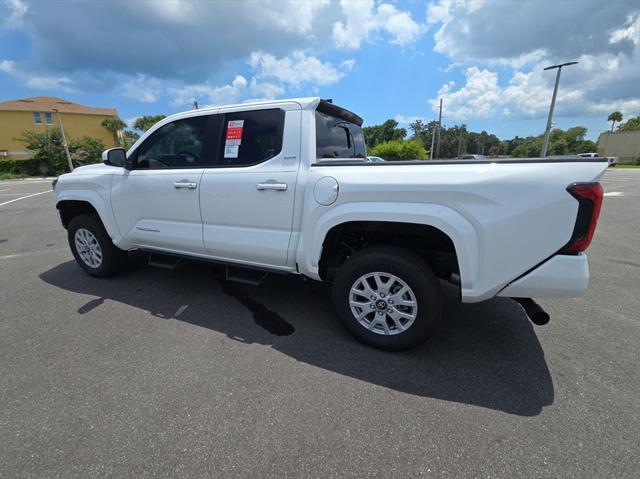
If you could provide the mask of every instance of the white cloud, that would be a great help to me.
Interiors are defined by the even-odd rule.
[[[134,127],[134,123],[142,116],[133,116],[135,117],[127,118],[123,121],[126,123],[127,127],[128,128],[133,129]]]
[[[4,20],[0,22],[0,28],[3,30],[14,29],[22,25],[24,16],[28,9],[26,2],[19,0],[0,0],[0,18],[4,18]]]
[[[407,126],[414,122],[419,120],[426,124],[429,120],[426,119],[426,117],[418,116],[406,115],[400,114],[396,114],[394,118],[394,120],[399,123],[397,124],[403,125],[407,125]]]
[[[125,83],[122,88],[122,92],[124,96],[146,103],[156,103],[158,94],[160,93],[161,83],[158,79],[142,74],[137,74],[136,76]]]
[[[341,66],[343,70],[348,72],[352,71],[354,67],[356,62],[355,59],[350,59],[343,61],[341,64]]]
[[[438,96],[430,101],[433,110],[437,110],[439,106],[439,99],[443,98],[445,116],[464,119],[473,117],[482,118],[488,117],[495,111],[495,107],[500,101],[500,89],[498,85],[498,77],[496,73],[485,70],[481,70],[477,67],[470,67],[465,71],[466,81],[464,86],[454,91],[455,82],[451,81],[442,86],[438,92]]]
[[[36,90],[51,90],[74,91],[74,83],[68,76],[62,76],[44,75],[28,73],[21,69],[16,62],[9,60],[2,60],[0,63],[0,71],[6,74],[22,81],[26,87]]]
[[[4,60],[0,62],[0,71],[12,76],[17,76],[18,74],[16,65],[14,61],[8,60]]]
[[[284,93],[284,88],[270,83],[260,83],[254,78],[249,81],[241,75],[237,75],[230,83],[220,86],[213,86],[206,84],[193,84],[180,87],[168,87],[168,93],[171,98],[171,106],[181,106],[190,105],[196,100],[202,105],[228,104],[251,100],[263,100],[276,98]]]
[[[342,12],[346,18],[345,22],[339,20],[333,24],[333,39],[338,48],[348,50],[355,50],[360,48],[362,42],[379,32],[386,32],[391,38],[390,42],[403,46],[410,44],[416,41],[426,29],[416,22],[408,11],[399,11],[394,5],[383,3],[376,6],[373,0],[357,2],[346,0],[341,0],[340,4]]]
[[[530,72],[515,71],[506,85],[500,86],[498,73],[475,66],[465,69],[465,83],[458,88],[453,81],[444,84],[438,92],[437,96],[428,101],[434,113],[438,110],[439,100],[443,98],[443,117],[459,121],[478,118],[515,117],[544,118],[548,112],[556,72],[545,72],[539,64]],[[617,110],[622,111],[625,116],[638,113],[640,109],[640,97],[636,94],[620,91],[617,97],[606,92],[594,95],[594,91],[612,89],[605,82],[611,72],[603,69],[593,74],[594,64],[601,65],[603,59],[585,56],[576,67],[570,78],[568,69],[561,75],[569,81],[561,81],[556,106],[555,116],[593,116]],[[610,62],[610,68],[617,68],[618,62]],[[582,78],[577,84],[575,78]],[[634,86],[632,81],[629,86]]]
[[[626,24],[621,28],[616,29],[610,34],[609,43],[614,44],[625,40],[629,40],[635,45],[640,44],[640,13],[636,13],[635,15],[629,15]]]
[[[250,57],[248,63],[257,72],[255,77],[260,78],[273,79],[280,83],[298,86],[305,83],[309,83],[317,85],[327,85],[338,82],[345,74],[330,63],[321,61],[315,57],[306,55],[305,52],[297,50],[290,55],[281,58],[277,58],[273,55],[262,52],[253,52]],[[354,64],[347,61],[347,66],[352,68]]]
[[[180,105],[189,105],[195,100],[216,104],[234,103],[242,101],[270,99],[276,98],[284,94],[287,89],[296,89],[305,88],[309,91],[315,91],[317,87],[331,84],[340,80],[355,64],[355,60],[346,60],[337,67],[328,62],[323,62],[314,56],[310,56],[302,51],[295,51],[289,56],[277,58],[273,55],[258,51],[251,54],[247,62],[254,74],[249,81],[243,75],[237,75],[232,82],[221,86],[215,86],[207,83],[189,84],[179,87],[168,87],[168,93],[172,97],[171,104],[175,106]]]
[[[593,0],[554,3],[553,15],[549,15],[547,2],[523,2],[515,3],[455,0],[439,0],[428,4],[426,21],[437,28],[434,33],[435,50],[448,56],[452,63],[447,71],[464,68],[464,82],[459,85],[452,81],[445,83],[429,103],[435,113],[441,96],[444,101],[444,116],[456,120],[502,117],[511,118],[543,118],[547,115],[556,71],[543,71],[545,66],[575,59],[580,64],[563,69],[555,116],[598,116],[617,109],[624,113],[637,115],[640,107],[640,9],[637,3],[627,0],[605,3]],[[511,68],[511,73],[504,73],[504,66]]]
[[[68,91],[74,91],[74,86],[73,82],[69,77],[63,76],[58,77],[45,75],[29,75],[25,80],[25,85],[30,88],[38,90],[48,90],[53,91],[57,90]]]

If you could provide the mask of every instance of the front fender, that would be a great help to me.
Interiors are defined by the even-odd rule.
[[[81,201],[89,203],[97,212],[108,234],[116,245],[120,242],[121,236],[114,217],[108,197],[105,198],[104,192],[94,190],[69,188],[61,191],[56,195],[55,203],[57,207],[60,202],[67,201]]]
[[[330,209],[317,208],[303,220],[302,233],[296,256],[300,272],[319,281],[319,262],[325,237],[332,228],[344,223],[356,221],[382,221],[420,224],[435,227],[450,237],[454,245],[459,265],[463,295],[472,290],[477,281],[479,258],[478,248],[481,247],[481,237],[472,224],[456,211],[443,205],[419,203],[393,203],[381,202],[375,203],[368,202],[364,203],[345,203]]]

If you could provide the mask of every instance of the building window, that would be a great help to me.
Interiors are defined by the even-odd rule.
[[[53,123],[52,118],[52,113],[50,112],[45,112],[45,117],[46,123],[47,125],[51,125]]]
[[[40,113],[41,112],[33,112],[34,120],[35,124],[42,124],[42,119]]]

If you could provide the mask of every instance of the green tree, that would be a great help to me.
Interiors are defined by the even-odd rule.
[[[119,139],[118,132],[124,129],[127,125],[118,117],[110,117],[103,120],[102,126],[112,133],[114,139],[114,143],[119,146],[121,146]]]
[[[369,148],[375,147],[377,145],[384,142],[389,142],[395,140],[401,140],[406,136],[407,132],[405,128],[398,128],[398,122],[392,119],[388,119],[382,125],[374,125],[363,128],[366,143]]]
[[[618,111],[615,111],[608,115],[607,121],[611,121],[612,123],[611,128],[611,132],[613,132],[615,123],[617,122],[621,122],[623,118],[622,113]]]
[[[489,156],[493,157],[497,157],[500,153],[500,146],[497,145],[493,145],[489,150]]]
[[[32,158],[38,163],[46,165],[52,174],[58,174],[69,171],[68,163],[64,149],[61,133],[58,128],[47,128],[46,130],[38,132],[26,131],[17,140],[23,144],[32,154]]]
[[[68,162],[64,148],[61,134],[59,129],[55,128],[47,128],[46,130],[38,132],[26,131],[17,140],[24,144],[26,149],[31,152],[33,160],[40,164],[46,165],[52,174],[61,174],[69,171]],[[101,161],[101,154],[105,147],[100,139],[84,136],[78,139],[70,139],[68,144],[70,154],[74,163],[86,164],[95,163]]]
[[[420,138],[424,133],[428,131],[428,127],[422,120],[418,119],[411,123],[410,122],[409,128],[413,133],[412,137],[415,138]]]
[[[161,114],[159,115],[154,115],[142,116],[136,119],[134,123],[133,128],[142,132],[143,133],[146,131],[156,123],[167,117]]]
[[[425,149],[420,141],[416,139],[411,139],[409,140],[393,140],[386,142],[380,143],[371,149],[369,154],[373,156],[379,156],[388,161],[415,160],[422,160],[426,158],[429,152]]]
[[[136,131],[128,130],[124,130],[122,135],[121,144],[122,147],[127,150],[130,149],[133,144],[139,139],[140,135]]]
[[[631,118],[624,123],[619,124],[618,129],[618,131],[629,131],[640,130],[640,116],[636,116]]]
[[[101,155],[106,146],[103,143],[100,139],[87,136],[84,136],[78,139],[71,140],[69,144],[69,149],[74,163],[83,164],[89,164],[101,162]]]

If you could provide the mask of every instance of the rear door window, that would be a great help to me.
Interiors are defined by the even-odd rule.
[[[236,167],[254,165],[268,160],[278,155],[282,149],[283,134],[285,111],[280,109],[270,109],[266,110],[260,110],[226,113],[224,117],[218,150],[218,166]]]
[[[364,137],[362,130],[360,126],[347,120],[318,111],[315,112],[316,122],[316,150],[318,159],[345,158],[360,158],[364,159],[366,156],[366,149]]]

